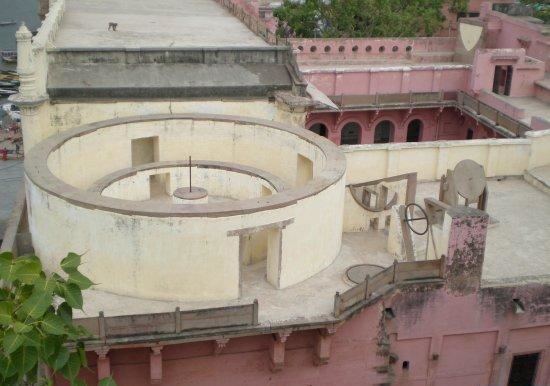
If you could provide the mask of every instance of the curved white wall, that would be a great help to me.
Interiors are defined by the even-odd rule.
[[[29,151],[26,164],[29,223],[36,252],[42,259],[46,270],[57,270],[61,259],[70,251],[85,253],[83,269],[100,289],[116,293],[155,299],[202,300],[235,298],[239,296],[240,264],[240,234],[265,229],[280,229],[280,255],[268,257],[268,278],[277,288],[283,288],[308,278],[331,264],[340,251],[343,217],[345,166],[344,157],[333,143],[301,129],[288,129],[268,121],[235,119],[238,123],[229,122],[227,117],[217,120],[213,115],[209,121],[203,117],[197,120],[168,118],[123,123],[119,120],[90,127],[81,127],[44,141]],[[86,191],[96,181],[131,164],[131,139],[158,135],[160,160],[186,159],[190,152],[193,158],[238,163],[267,171],[282,179],[290,188],[271,196],[215,204],[183,205],[131,201],[101,196],[98,192]],[[313,178],[306,182],[296,183],[302,156],[312,161]]]

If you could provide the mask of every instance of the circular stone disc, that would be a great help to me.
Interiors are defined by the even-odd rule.
[[[459,161],[454,170],[453,177],[457,191],[463,198],[470,200],[475,200],[482,194],[486,185],[486,181],[483,167],[472,160],[466,160]]]
[[[381,266],[369,264],[359,264],[361,265],[356,265],[349,267],[346,271],[346,276],[352,283],[358,284],[364,281],[367,275],[371,277],[385,269]]]
[[[197,200],[205,197],[209,194],[208,193],[205,189],[198,187],[193,186],[190,190],[189,187],[179,188],[174,191],[173,194],[175,197],[186,200]]]

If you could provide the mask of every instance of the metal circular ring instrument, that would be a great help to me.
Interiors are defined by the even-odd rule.
[[[416,234],[421,236],[427,233],[429,227],[429,223],[427,214],[423,208],[415,203],[411,203],[405,206],[405,217],[404,221],[405,221],[409,229]],[[416,221],[425,221],[425,230],[423,227],[421,232],[418,230],[411,224]],[[414,217],[415,209],[419,209],[422,215],[419,217]]]

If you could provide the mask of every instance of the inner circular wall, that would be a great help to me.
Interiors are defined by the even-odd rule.
[[[85,253],[83,269],[101,290],[152,299],[191,300],[229,299],[239,297],[243,240],[258,232],[265,232],[278,253],[268,255],[265,272],[269,282],[277,288],[283,288],[306,279],[328,266],[339,253],[341,242],[344,190],[345,159],[332,143],[302,129],[289,128],[266,121],[213,116],[163,116],[109,121],[76,128],[45,140],[30,150],[26,162],[27,197],[30,228],[36,253],[41,256],[45,268],[51,271],[58,270],[60,261],[68,252]],[[178,205],[124,200],[102,196],[96,191],[89,190],[95,182],[111,173],[132,167],[131,140],[158,135],[158,161],[185,160],[192,150],[193,158],[231,162],[257,168],[272,173],[290,187],[277,194],[234,202],[202,205]],[[312,170],[309,174],[299,170],[305,166]]]
[[[271,195],[283,190],[285,185],[281,180],[274,176],[260,171],[256,174],[250,174],[250,167],[243,171],[237,165],[217,164],[209,162],[204,165],[198,165],[196,160],[191,169],[191,179],[192,185],[208,190],[208,195],[214,199],[223,198],[234,200],[244,200]],[[103,196],[128,200],[140,201],[158,198],[159,195],[172,196],[175,189],[189,187],[189,166],[153,167],[159,163],[153,163],[149,169],[132,171],[130,176],[120,178],[116,178],[107,183],[102,183],[101,192]],[[151,191],[152,184],[156,184],[157,192]]]

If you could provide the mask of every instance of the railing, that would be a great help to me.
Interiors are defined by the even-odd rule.
[[[258,301],[254,300],[251,304],[205,309],[180,311],[179,307],[172,312],[105,317],[101,311],[98,317],[75,319],[74,324],[85,327],[92,336],[103,341],[112,338],[144,334],[175,334],[186,331],[210,329],[239,326],[253,326],[258,324]]]
[[[288,39],[278,37],[275,30],[274,32],[264,21],[260,20],[259,16],[252,15],[249,13],[238,4],[230,0],[215,0],[221,5],[225,7],[232,14],[250,29],[254,33],[264,39],[267,43],[275,45],[289,45]]]
[[[440,104],[445,102],[454,103],[458,95],[454,92],[444,92],[417,92],[386,94],[362,95],[350,95],[330,96],[330,99],[335,103],[342,107],[350,108],[357,107],[367,107],[372,106],[376,107],[398,105],[422,105],[435,103]]]
[[[525,132],[531,130],[529,126],[511,117],[465,93],[459,90],[458,94],[457,103],[459,107],[466,108],[478,115],[482,115],[497,125],[502,127],[518,137],[525,137]]]
[[[395,261],[393,265],[372,277],[367,276],[363,282],[342,293],[336,292],[334,302],[334,308],[333,313],[335,317],[339,317],[343,313],[362,302],[368,299],[374,293],[386,286],[408,281],[417,280],[443,278],[443,274],[445,265],[445,258],[441,257],[441,259],[409,262],[399,262]]]

